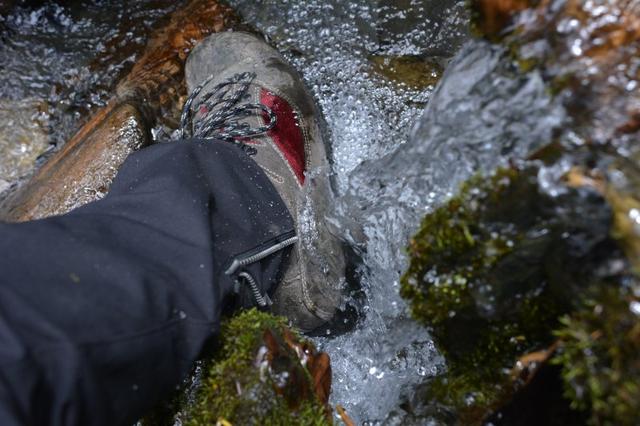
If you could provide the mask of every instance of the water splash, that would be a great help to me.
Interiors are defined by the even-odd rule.
[[[356,171],[392,152],[408,141],[412,128],[430,97],[440,71],[467,37],[466,26],[467,20],[462,2],[413,0],[409,1],[299,1],[273,0],[257,6],[249,0],[233,0],[232,4],[250,24],[262,31],[300,72],[319,104],[326,122],[332,154],[333,169],[339,200],[335,208],[335,221],[346,233],[365,234],[362,264],[356,273],[360,287],[347,303],[356,306],[360,320],[351,331],[337,335],[330,329],[325,336],[315,339],[321,348],[331,355],[334,380],[331,402],[343,405],[349,415],[359,424],[381,423],[403,398],[410,398],[411,388],[442,370],[443,363],[428,333],[408,318],[405,304],[398,294],[399,276],[406,263],[403,250],[410,232],[417,224],[417,218],[407,224],[405,211],[394,209],[400,199],[411,199],[410,189],[402,190],[376,205],[377,215],[362,210],[357,217],[346,207],[352,199],[358,202],[352,206],[365,207],[366,194],[372,194],[369,180],[380,175],[392,178],[393,172],[378,170],[367,178]],[[424,71],[423,81],[405,73],[416,67]],[[352,218],[365,226],[361,229],[352,229]],[[410,62],[410,67],[400,67],[405,62]]]

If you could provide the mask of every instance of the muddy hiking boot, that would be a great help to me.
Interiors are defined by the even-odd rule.
[[[342,278],[344,274],[344,257],[340,242],[330,233],[324,220],[325,209],[331,195],[327,155],[318,124],[318,113],[313,101],[298,75],[284,60],[278,52],[253,35],[240,32],[225,32],[209,36],[194,49],[186,62],[186,80],[190,95],[186,102],[180,126],[186,133],[183,137],[215,138],[238,144],[264,171],[285,203],[295,223],[297,235],[271,248],[271,253],[289,245],[293,246],[281,281],[270,298],[261,294],[253,282],[256,304],[262,306],[271,305],[272,312],[288,317],[292,323],[304,331],[315,329],[331,319],[341,301]],[[234,259],[226,273],[236,274],[244,259]]]

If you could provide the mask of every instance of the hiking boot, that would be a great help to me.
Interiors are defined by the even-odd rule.
[[[293,245],[286,271],[281,282],[272,294],[272,312],[288,317],[292,323],[304,331],[315,329],[332,318],[341,301],[341,291],[344,274],[344,256],[340,242],[329,231],[324,219],[326,207],[331,196],[327,155],[319,127],[317,109],[298,75],[284,60],[278,52],[256,36],[241,32],[225,32],[212,35],[201,42],[188,57],[186,68],[186,82],[191,95],[184,112],[195,111],[192,123],[194,135],[204,134],[235,143],[239,143],[264,171],[285,203],[295,223],[297,236],[290,241]],[[182,125],[187,126],[188,118],[183,115]],[[206,98],[218,100],[207,104]],[[257,304],[267,304],[266,298]],[[228,271],[235,271],[233,263]]]

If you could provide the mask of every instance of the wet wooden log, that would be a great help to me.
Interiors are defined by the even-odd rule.
[[[207,35],[232,28],[238,21],[231,9],[213,0],[192,0],[173,14],[167,25],[153,33],[144,53],[127,76],[120,81],[115,94],[107,106],[100,110],[77,132],[75,136],[50,158],[23,187],[4,201],[0,207],[0,220],[15,222],[30,220],[64,213],[76,207],[101,197],[108,189],[119,167],[130,153],[150,143],[150,128],[162,117],[175,117],[185,95],[184,70],[185,61],[192,48]]]

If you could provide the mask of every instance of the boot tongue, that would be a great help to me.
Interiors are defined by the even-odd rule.
[[[300,185],[303,185],[305,180],[305,165],[306,165],[304,136],[296,113],[292,106],[284,99],[265,89],[262,89],[260,95],[260,103],[264,105],[272,111],[276,117],[276,125],[266,133],[274,142],[277,147],[286,159],[294,173]],[[263,122],[268,123],[268,117],[263,115]]]

